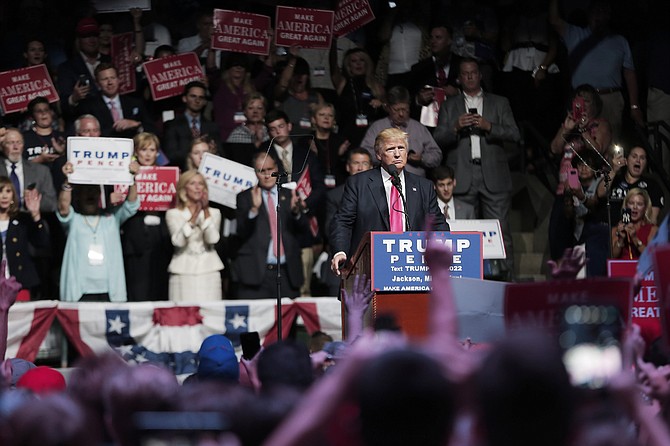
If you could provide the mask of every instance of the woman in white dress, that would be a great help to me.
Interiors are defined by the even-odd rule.
[[[221,272],[224,266],[215,249],[220,237],[221,214],[218,209],[209,207],[207,186],[204,177],[194,169],[181,174],[177,187],[177,207],[167,211],[166,216],[167,224],[175,250],[168,269],[170,273],[169,288],[169,300],[174,301],[207,301],[222,299]]]

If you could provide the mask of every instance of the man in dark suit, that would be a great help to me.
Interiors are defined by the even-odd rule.
[[[100,95],[99,89],[95,81],[94,70],[100,63],[107,63],[111,62],[110,56],[101,54],[99,50],[100,46],[99,38],[100,29],[96,20],[90,17],[80,19],[76,27],[77,42],[76,46],[78,50],[68,59],[57,67],[57,88],[61,103],[63,114],[72,119],[76,118],[71,112],[71,108],[86,98]]]
[[[182,96],[182,100],[185,105],[185,111],[174,119],[166,122],[163,141],[165,153],[170,161],[170,165],[177,166],[184,170],[193,139],[198,137],[207,135],[210,139],[216,143],[217,154],[221,154],[221,141],[219,129],[215,123],[205,118],[202,113],[208,102],[207,86],[199,81],[193,81],[186,84]]]
[[[427,215],[433,215],[433,231],[449,231],[449,226],[437,205],[436,194],[432,183],[428,180],[405,171],[409,149],[407,134],[400,129],[389,128],[380,132],[375,141],[375,154],[380,163],[380,168],[362,172],[347,179],[340,206],[331,223],[329,240],[334,253],[330,268],[335,274],[340,275],[340,266],[354,253],[365,233],[371,231],[399,231],[420,230],[424,228]],[[404,191],[406,209],[402,201],[393,190],[398,188]],[[391,174],[395,170],[391,166],[398,172],[399,184]],[[397,213],[401,215],[400,222],[396,223],[398,217]]]
[[[452,28],[445,25],[436,25],[431,29],[430,42],[431,56],[421,60],[411,67],[411,72],[409,89],[414,99],[412,102],[411,117],[425,125],[431,130],[435,127],[437,119],[437,112],[445,98],[459,95],[458,77],[460,57],[451,52],[452,36]]]
[[[142,131],[155,132],[153,124],[142,101],[131,96],[119,96],[119,81],[116,68],[108,63],[100,63],[95,70],[95,76],[97,84],[101,92],[99,96],[89,97],[72,109],[76,116],[84,114],[90,114],[96,117],[100,124],[102,137],[114,137],[131,138]]]
[[[36,189],[42,196],[40,207],[41,213],[55,212],[57,204],[56,192],[54,188],[51,174],[49,168],[43,165],[31,162],[23,158],[24,144],[23,134],[18,129],[12,128],[8,128],[2,142],[2,150],[4,157],[3,162],[0,162],[0,176],[9,177],[14,185],[21,204],[21,208],[25,210],[24,203],[25,189]]]
[[[437,196],[439,206],[447,220],[454,219],[476,219],[476,215],[474,206],[459,199],[453,196],[453,191],[457,183],[455,177],[455,172],[450,166],[439,166],[432,171],[433,180]]]
[[[305,206],[303,210],[313,222],[318,218],[323,220],[324,205],[323,200],[326,190],[324,177],[316,151],[311,149],[314,139],[310,136],[301,138],[296,136],[291,136],[292,125],[286,113],[280,110],[273,110],[266,115],[265,121],[271,140],[270,152],[279,160],[284,172],[288,173],[288,181],[300,182],[301,178],[309,168],[309,183],[311,191],[307,197],[303,197]],[[302,248],[302,258],[305,281],[301,289],[302,295],[310,295],[311,272],[314,262],[314,253],[313,246],[319,242],[319,234],[315,235],[315,230],[309,230],[299,235],[299,241]]]
[[[485,219],[498,219],[500,222],[507,254],[507,264],[510,274],[513,272],[512,239],[507,216],[511,203],[512,180],[503,143],[519,141],[520,135],[510,105],[506,98],[483,91],[481,87],[481,74],[478,62],[474,59],[465,58],[461,61],[459,77],[463,91],[461,95],[450,98],[442,104],[439,115],[438,124],[433,136],[447,153],[447,164],[455,170],[457,182],[453,193],[464,201],[474,206],[478,215]]]
[[[301,249],[296,235],[309,230],[305,216],[300,210],[298,204],[299,200],[295,192],[284,189],[277,191],[276,178],[271,175],[278,170],[277,163],[272,156],[266,156],[266,152],[258,152],[254,157],[253,161],[258,181],[257,185],[237,195],[237,235],[239,246],[233,265],[233,271],[238,284],[238,297],[244,299],[270,298],[276,297],[277,257],[276,205],[280,203],[280,214],[282,231],[279,261],[281,272],[281,283],[282,297],[298,297],[303,280]]]

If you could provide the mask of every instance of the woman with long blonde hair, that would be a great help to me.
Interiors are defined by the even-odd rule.
[[[221,271],[224,266],[214,247],[220,239],[221,213],[218,209],[209,206],[207,185],[203,176],[197,170],[190,170],[181,174],[177,187],[177,206],[167,211],[166,218],[175,252],[168,268],[170,273],[169,286],[169,301],[205,301],[220,300],[222,296]]]

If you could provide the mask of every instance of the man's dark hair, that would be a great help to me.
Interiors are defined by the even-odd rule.
[[[434,181],[437,181],[447,179],[455,179],[455,172],[450,166],[442,165],[437,167],[432,170],[432,176]]]
[[[111,69],[113,69],[118,72],[116,68],[113,64],[106,62],[102,62],[95,68],[94,73],[94,77],[97,79],[99,73],[106,70]]]
[[[30,115],[32,116],[34,112],[34,108],[39,104],[45,104],[49,105],[50,108],[51,106],[49,102],[45,97],[41,96],[37,96],[28,103],[27,109]]]
[[[206,99],[209,99],[209,95],[207,86],[201,81],[196,80],[190,82],[186,84],[183,91],[182,96],[187,96],[191,88],[199,88],[203,89],[205,93]]]
[[[271,391],[274,387],[283,386],[300,390],[305,390],[310,386],[313,380],[312,367],[308,349],[304,344],[288,341],[281,341],[272,344],[260,352],[257,367],[258,377],[262,385],[263,391]]]
[[[406,87],[402,86],[394,86],[388,91],[387,96],[387,101],[388,105],[393,105],[401,103],[405,104],[409,104],[411,101],[409,92]]]
[[[462,67],[465,63],[472,63],[476,64],[480,72],[481,72],[481,66],[480,62],[476,58],[470,57],[465,57],[463,58],[462,58],[459,64],[459,74],[460,74]]]
[[[368,150],[358,147],[360,148],[355,148],[348,151],[347,156],[347,162],[350,162],[354,154],[355,155],[366,155],[369,159],[370,163],[374,162],[373,161],[372,156],[369,152]]]
[[[441,367],[436,361],[424,354],[415,350],[401,349],[384,353],[363,368],[358,380],[357,393],[360,413],[361,435],[366,446],[403,446],[407,445],[440,446],[445,444],[451,433],[456,414],[456,396],[454,386],[445,376]]]
[[[277,120],[282,119],[287,123],[287,124],[291,122],[289,117],[288,116],[284,111],[276,109],[274,109],[267,113],[267,114],[265,118],[266,125]]]

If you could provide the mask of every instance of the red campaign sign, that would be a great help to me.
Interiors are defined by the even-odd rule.
[[[333,24],[334,20],[334,12],[325,10],[277,6],[276,11],[276,16],[275,45],[285,47],[298,46],[304,48],[325,49],[329,49],[331,45]]]
[[[136,91],[136,81],[135,68],[132,62],[131,54],[133,50],[134,37],[134,33],[125,33],[112,36],[111,45],[111,54],[112,62],[116,69],[119,81],[119,94],[124,94]]]
[[[640,291],[634,298],[631,310],[632,322],[640,326],[642,335],[647,342],[649,342],[661,336],[661,324],[658,304],[659,300],[656,291],[656,286],[654,282],[654,273],[652,272],[642,280]],[[637,260],[608,260],[608,276],[615,278],[632,278],[636,275]]]
[[[189,52],[150,61],[143,64],[143,68],[150,86],[152,96],[155,101],[181,95],[186,84],[192,81],[205,79],[205,75],[197,55],[193,52]]]
[[[214,9],[214,32],[212,38],[212,47],[221,50],[260,55],[268,55],[270,47],[271,37],[270,31],[271,27],[270,17],[262,15],[254,14],[243,12],[218,9]]]
[[[139,198],[141,202],[139,210],[144,211],[166,211],[175,206],[176,202],[176,187],[179,177],[179,167],[151,166],[142,166],[135,178]],[[127,195],[128,191],[128,186],[120,185],[115,185],[115,192],[122,194],[124,200]]]
[[[375,19],[374,13],[367,0],[340,0],[337,5],[334,17],[333,34],[338,37],[349,33],[361,27]]]
[[[52,80],[45,65],[41,64],[39,65],[13,70],[0,73],[0,105],[5,114],[21,111],[26,109],[29,102],[36,97],[40,96],[45,97],[51,103],[59,101],[59,97]]]
[[[670,352],[670,335],[669,331],[670,323],[670,268],[666,267],[670,264],[670,246],[666,245],[649,248],[654,250],[653,255],[654,267],[652,273],[654,276],[656,288],[658,292],[661,323],[663,344],[666,352]],[[666,265],[664,268],[662,265]]]
[[[632,288],[632,283],[630,279],[620,278],[595,278],[582,280],[560,280],[522,284],[511,284],[506,286],[504,302],[504,316],[506,328],[511,329],[529,327],[536,327],[554,330],[559,330],[563,311],[570,305],[614,305],[620,312],[626,324],[630,323],[630,315]]]

